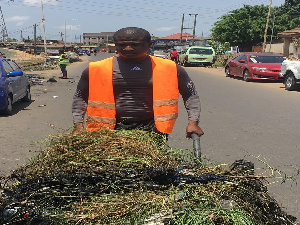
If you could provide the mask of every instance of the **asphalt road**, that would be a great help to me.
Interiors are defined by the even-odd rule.
[[[270,180],[269,191],[289,214],[300,218],[300,192],[296,182],[287,181],[283,184],[281,177],[286,175],[299,179],[295,167],[299,167],[300,145],[299,141],[300,127],[300,92],[287,92],[277,83],[266,83],[262,85],[256,82],[244,82],[240,79],[228,78],[218,73],[209,73],[202,69],[196,68],[186,68],[196,86],[202,102],[201,125],[205,133],[201,139],[202,153],[204,158],[213,163],[228,165],[239,159],[246,159],[251,161],[255,164],[256,172],[266,175],[270,174],[269,166],[282,172],[273,171],[276,178]],[[0,174],[8,174],[10,170],[15,169],[22,165],[41,148],[45,147],[37,142],[45,139],[50,135],[58,133],[69,132],[72,127],[71,104],[74,93],[82,71],[86,68],[88,62],[98,60],[111,55],[102,53],[97,56],[84,57],[85,62],[74,63],[67,68],[70,79],[66,80],[57,79],[61,75],[58,70],[45,73],[44,84],[32,86],[32,95],[33,101],[29,104],[19,102],[14,105],[14,115],[0,118],[0,125],[1,129],[0,138],[1,143],[0,158],[1,169]],[[192,149],[192,142],[185,139],[185,128],[187,124],[187,116],[181,101],[180,116],[170,137],[169,144],[172,148]],[[58,82],[46,82],[49,77],[54,77]]]

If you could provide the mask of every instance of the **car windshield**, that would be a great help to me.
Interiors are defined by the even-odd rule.
[[[257,63],[281,63],[286,59],[282,56],[250,56],[250,62]]]
[[[209,55],[213,54],[213,53],[212,49],[200,48],[192,48],[191,50],[190,48],[189,54],[198,54]]]

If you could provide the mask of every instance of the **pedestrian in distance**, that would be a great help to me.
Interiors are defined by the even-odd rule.
[[[59,55],[60,53],[59,59],[59,63],[58,63],[60,67],[62,74],[62,76],[58,78],[65,79],[69,78],[67,77],[67,73],[66,66],[71,64],[70,63],[70,62],[68,58],[67,54],[64,53],[64,50],[59,50]]]
[[[176,64],[178,61],[178,56],[179,54],[177,50],[176,49],[172,49],[171,53],[170,51],[170,56],[171,60],[175,62]]]
[[[188,123],[186,127],[186,138],[189,140],[193,132],[200,136],[204,134],[202,130],[198,125],[200,116],[200,101],[194,85],[187,73],[183,68],[175,64],[173,61],[148,55],[147,53],[151,45],[151,37],[148,31],[141,28],[133,27],[119,29],[113,36],[118,55],[100,61],[88,63],[90,64],[83,72],[78,84],[72,103],[72,111],[74,126],[73,132],[79,132],[85,129],[85,121],[88,131],[95,131],[106,128],[111,129],[143,129],[149,131],[154,131],[167,136],[171,133],[178,115],[178,107],[179,93],[181,94],[188,114]],[[83,120],[87,111],[87,120]]]

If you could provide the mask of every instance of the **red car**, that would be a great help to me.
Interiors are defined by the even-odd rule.
[[[236,76],[243,77],[243,81],[258,80],[282,80],[282,77],[279,76],[279,72],[281,71],[281,65],[285,58],[283,55],[272,54],[262,53],[248,53],[246,54],[242,54],[232,59],[229,59],[226,64],[225,69],[226,76]]]

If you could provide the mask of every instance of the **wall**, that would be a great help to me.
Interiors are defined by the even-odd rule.
[[[271,51],[270,48],[270,44],[267,44],[266,47],[266,51],[264,52],[271,52],[279,54],[283,54],[283,43],[279,43],[277,44],[271,44]],[[291,43],[289,47],[289,51],[291,55],[292,54],[294,50],[294,47],[292,43]]]

